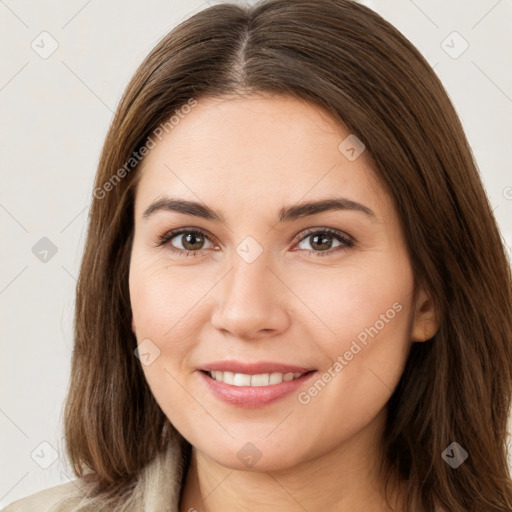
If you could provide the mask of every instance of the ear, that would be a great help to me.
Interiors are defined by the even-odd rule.
[[[132,319],[131,328],[133,333],[136,337],[136,330],[133,316],[132,315]]]
[[[420,289],[416,300],[414,317],[412,323],[411,338],[413,342],[421,342],[429,340],[435,335],[439,328],[439,320],[437,317],[433,302],[432,300],[423,289]]]

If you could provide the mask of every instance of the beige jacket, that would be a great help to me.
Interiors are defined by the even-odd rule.
[[[123,505],[119,507],[113,507],[108,504],[89,499],[86,495],[88,485],[84,477],[37,492],[29,496],[16,501],[7,506],[2,512],[170,512],[179,512],[179,503],[183,477],[186,473],[186,448],[190,446],[179,434],[169,446],[169,450],[156,458],[145,467],[133,490]]]

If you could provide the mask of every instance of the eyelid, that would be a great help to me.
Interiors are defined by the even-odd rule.
[[[354,246],[358,242],[354,237],[338,229],[319,226],[305,229],[301,231],[293,238],[292,242],[293,246],[308,238],[308,236],[318,233],[326,233],[336,238],[344,244],[343,246],[329,249],[325,251],[315,251],[303,249],[293,249],[296,251],[304,251],[308,253],[313,253],[319,256],[331,254],[344,249],[348,249]],[[209,234],[205,229],[196,227],[186,227],[169,230],[162,235],[158,235],[155,241],[157,247],[168,245],[173,253],[183,253],[187,256],[191,254],[195,256],[209,249],[200,249],[195,251],[176,248],[169,242],[174,238],[182,234],[189,233],[196,233],[200,234],[215,244],[219,245],[215,237]]]
[[[166,232],[162,235],[157,235],[155,241],[155,245],[158,247],[168,244],[174,238],[180,235],[188,233],[198,233],[202,235],[213,243],[219,245],[214,236],[209,234],[206,230],[196,227],[187,227],[183,228],[172,229]],[[179,249],[172,246],[177,252],[181,251],[188,252],[194,252],[199,253],[206,249],[201,249],[197,251],[187,251],[183,249]]]
[[[327,233],[331,235],[336,236],[340,238],[344,238],[354,243],[357,241],[354,237],[343,231],[335,228],[331,228],[326,226],[320,227],[307,228],[297,234],[292,241],[294,244],[301,241],[306,238],[310,235],[316,233]]]

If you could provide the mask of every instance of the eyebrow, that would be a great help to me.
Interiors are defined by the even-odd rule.
[[[371,221],[376,222],[376,215],[371,209],[364,205],[355,201],[345,198],[335,198],[299,204],[282,208],[279,213],[278,223],[289,222],[300,218],[317,214],[329,211],[344,210],[354,211],[364,213]],[[222,215],[203,204],[193,201],[163,197],[152,203],[143,213],[143,219],[147,219],[153,214],[158,211],[172,211],[202,218],[225,224],[225,220]]]

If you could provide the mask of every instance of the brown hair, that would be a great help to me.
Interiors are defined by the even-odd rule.
[[[396,473],[406,485],[407,510],[432,512],[439,507],[454,512],[504,512],[512,509],[512,488],[507,465],[506,437],[512,382],[512,280],[503,243],[462,126],[441,83],[424,58],[402,34],[372,10],[348,0],[266,0],[251,7],[223,4],[204,9],[180,24],[158,44],[139,67],[123,95],[105,141],[97,173],[84,254],[76,294],[75,338],[70,388],[65,408],[65,441],[75,475],[82,476],[87,467],[104,497],[120,505],[144,466],[165,449],[176,432],[152,396],[137,358],[132,353],[138,344],[132,332],[128,280],[131,245],[134,229],[133,206],[138,174],[135,157],[154,129],[191,99],[258,93],[286,95],[313,103],[349,128],[364,144],[376,174],[392,198],[401,223],[415,279],[432,298],[440,315],[440,329],[430,341],[413,345],[402,377],[388,404],[388,419],[382,442],[382,470],[388,478]],[[440,455],[454,441],[470,456],[455,470]]]

